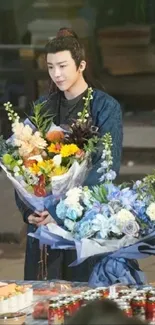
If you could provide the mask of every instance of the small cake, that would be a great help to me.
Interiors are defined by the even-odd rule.
[[[1,298],[0,296],[0,314],[3,314],[8,312],[8,299],[2,296]]]
[[[0,288],[1,289],[3,289],[0,292],[0,314],[8,313],[9,312],[14,313],[12,312],[17,312],[26,308],[32,304],[33,300],[33,289],[29,286],[20,286],[14,285],[16,286],[9,286],[8,284],[8,286]]]

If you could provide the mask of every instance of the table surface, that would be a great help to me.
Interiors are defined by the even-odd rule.
[[[18,284],[19,285],[27,284],[31,284],[33,288],[33,289],[46,287],[48,283],[57,282],[62,283],[62,284],[66,282],[64,281],[53,280],[47,281],[24,281],[20,280],[22,281],[8,281],[8,283],[14,282]],[[32,314],[31,314],[33,310],[33,305],[29,307],[24,311],[27,313],[26,324],[31,325],[48,325],[48,320],[43,320],[33,319]],[[72,285],[76,287],[77,286],[84,286],[88,284],[86,283],[73,282]],[[35,300],[34,298],[34,302],[35,304]],[[4,282],[6,282],[5,280]]]

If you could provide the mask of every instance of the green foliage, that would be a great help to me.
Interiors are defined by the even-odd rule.
[[[45,135],[49,129],[49,128],[53,122],[53,120],[54,116],[47,111],[43,111],[46,101],[44,101],[44,102],[36,104],[37,105],[33,104],[33,114],[30,118],[28,115],[28,117],[32,123],[36,126],[37,130],[41,132],[41,134]]]
[[[0,159],[7,151],[7,146],[6,141],[1,134],[0,139]]]
[[[152,197],[155,202],[155,171],[154,174],[146,176],[144,179],[144,183],[143,184],[145,185],[142,185],[147,187],[147,193],[152,196]]]
[[[103,204],[104,203],[108,203],[107,196],[107,191],[104,185],[102,184],[98,186],[94,186],[93,188],[93,192],[92,196],[99,202]]]

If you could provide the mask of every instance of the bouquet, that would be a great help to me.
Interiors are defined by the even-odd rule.
[[[91,257],[95,262],[95,266],[89,281],[89,285],[96,286],[111,285],[118,282],[126,284],[142,284],[145,280],[144,276],[134,259],[144,258],[150,255],[155,255],[155,175],[150,175],[146,177],[141,181],[137,181],[130,186],[127,184],[115,185],[114,182],[116,175],[112,168],[112,154],[111,156],[112,140],[110,134],[105,134],[103,141],[104,149],[102,155],[101,165],[98,171],[101,175],[99,184],[90,189],[86,187],[78,186],[67,192],[64,198],[59,201],[56,210],[58,218],[62,220],[64,226],[63,229],[56,225],[51,224],[39,228],[33,236],[39,239],[42,244],[47,244],[54,248],[66,249],[75,248],[77,252],[77,259],[72,266],[82,263],[86,259]]]
[[[56,126],[53,122],[53,117],[49,112],[45,110],[45,102],[37,104],[33,106],[33,114],[24,121],[26,122],[21,122],[18,114],[14,111],[10,102],[4,104],[9,119],[12,125],[12,137],[6,141],[1,136],[0,143],[0,165],[13,184],[21,199],[30,207],[39,211],[43,211],[46,206],[50,203],[52,204],[52,199],[60,197],[64,195],[66,191],[76,186],[82,185],[91,166],[91,155],[95,150],[96,144],[101,141],[98,135],[97,129],[93,126],[88,111],[92,95],[92,89],[88,88],[88,97],[84,99],[84,108],[78,115],[77,119],[73,120],[66,130],[62,129],[60,126]]]

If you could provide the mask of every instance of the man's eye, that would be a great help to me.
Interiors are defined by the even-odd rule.
[[[67,65],[60,65],[61,68],[63,68]]]

